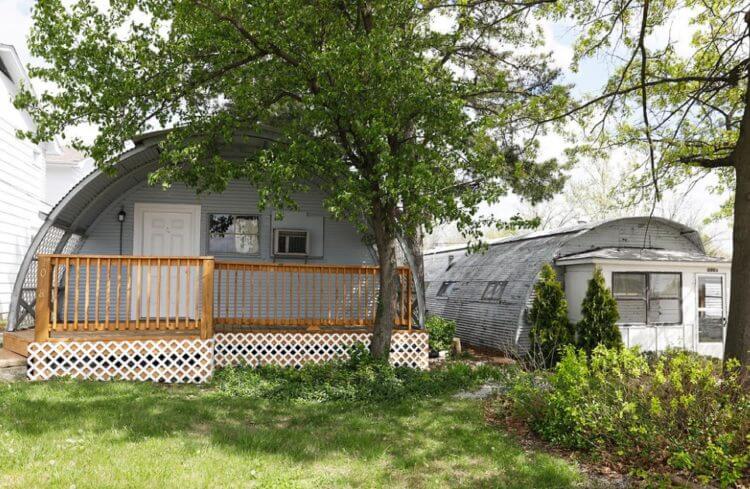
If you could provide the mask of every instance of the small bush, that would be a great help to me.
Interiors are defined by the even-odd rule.
[[[452,341],[455,335],[456,327],[456,322],[439,316],[432,315],[428,317],[425,323],[425,328],[429,335],[429,345],[432,351],[449,351],[452,345]]]
[[[526,421],[533,430],[547,440],[566,447],[596,452],[607,458],[615,458],[639,469],[660,469],[667,467],[703,482],[716,482],[723,486],[750,481],[750,394],[742,388],[737,364],[729,364],[723,373],[719,362],[682,351],[673,351],[659,356],[651,363],[635,349],[606,348],[595,347],[589,359],[585,351],[568,348],[552,374],[530,373],[517,377],[504,402],[510,405],[512,416]]]
[[[535,296],[529,314],[531,324],[530,335],[532,356],[546,368],[553,367],[557,363],[562,348],[572,343],[573,339],[572,328],[568,319],[568,307],[563,288],[554,270],[548,263],[542,269],[540,277],[534,287]]]
[[[398,401],[409,398],[434,396],[473,388],[489,380],[502,378],[504,371],[496,367],[486,365],[474,367],[458,362],[449,362],[441,370],[423,371],[400,367],[394,367],[385,362],[373,359],[366,347],[359,345],[351,350],[349,360],[319,364],[307,364],[298,369],[267,366],[257,368],[245,367],[228,367],[216,373],[214,383],[220,392],[230,396],[313,402],[348,401],[376,402],[385,401]]]
[[[619,319],[619,314],[616,301],[605,282],[601,269],[595,267],[593,278],[589,281],[586,295],[582,304],[582,320],[576,324],[576,340],[578,347],[590,354],[597,345],[603,345],[609,348],[618,348],[623,346],[621,334],[616,324]]]

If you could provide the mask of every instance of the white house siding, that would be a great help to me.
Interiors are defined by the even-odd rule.
[[[697,299],[696,295],[697,275],[720,275],[724,277],[725,289],[725,314],[728,306],[730,264],[726,263],[644,262],[618,263],[608,263],[604,261],[596,264],[602,270],[607,286],[611,288],[612,272],[678,272],[682,274],[682,323],[678,325],[626,325],[620,326],[623,341],[627,347],[637,346],[646,351],[663,351],[668,348],[681,348],[721,357],[724,348],[718,344],[703,349],[699,349],[696,325],[697,317]],[[593,264],[578,264],[565,266],[565,283],[566,297],[569,303],[569,317],[573,322],[581,319],[581,303],[585,294],[587,284],[593,273]]]
[[[575,323],[581,320],[581,305],[586,293],[588,282],[593,275],[593,265],[589,264],[581,264],[579,265],[571,265],[563,267],[564,271],[564,283],[566,298],[568,305],[569,319]]]
[[[43,156],[38,147],[26,141],[19,140],[16,136],[17,129],[29,130],[31,122],[26,115],[19,112],[13,107],[11,102],[15,89],[11,81],[0,73],[0,315],[3,319],[7,317],[12,289],[20,264],[33,236],[41,223],[39,212],[49,209],[44,203],[45,166]]]

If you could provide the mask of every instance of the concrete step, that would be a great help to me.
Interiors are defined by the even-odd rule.
[[[4,348],[0,349],[0,381],[12,381],[23,380],[27,378],[26,358]]]
[[[26,366],[26,358],[20,355],[5,348],[1,348],[0,351],[0,368]]]

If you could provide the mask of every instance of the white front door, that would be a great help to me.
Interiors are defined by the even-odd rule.
[[[724,276],[719,274],[697,275],[697,317],[696,322],[698,339],[697,344],[697,353],[718,357],[723,357],[726,327],[725,282]]]
[[[200,205],[146,204],[136,203],[134,209],[134,255],[180,257],[198,256],[200,252]],[[134,275],[140,273],[140,307],[138,307],[138,294],[133,295],[132,319],[158,316],[164,318],[195,318],[195,313],[199,278],[197,267],[184,265],[158,268],[153,260],[150,266],[144,266],[140,269],[134,269]],[[138,284],[139,280],[137,276],[133,278],[133,284]]]

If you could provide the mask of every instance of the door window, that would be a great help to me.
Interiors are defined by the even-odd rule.
[[[723,342],[724,315],[723,280],[721,276],[700,276],[698,279],[698,316],[699,342]]]

